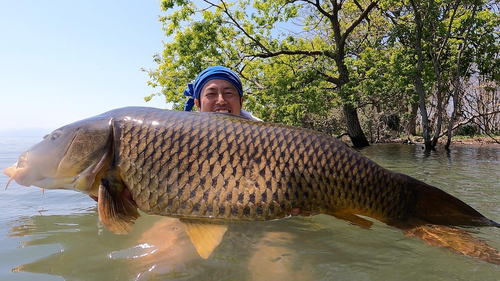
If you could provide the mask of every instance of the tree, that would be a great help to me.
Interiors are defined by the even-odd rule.
[[[448,114],[446,110],[450,100],[454,103],[454,110],[448,118],[448,129],[450,139],[459,99],[459,81],[471,75],[469,66],[474,63],[475,57],[471,55],[471,46],[480,43],[468,34],[476,28],[478,23],[475,19],[476,9],[483,7],[485,3],[456,0],[428,0],[424,1],[410,0],[407,5],[402,5],[399,11],[404,11],[394,18],[397,26],[393,34],[398,37],[399,41],[410,49],[416,58],[414,71],[410,72],[415,82],[415,88],[419,98],[419,107],[421,115],[425,147],[427,151],[434,150],[442,134],[443,118]],[[429,109],[435,112],[432,120],[429,115]]]
[[[223,64],[237,71],[243,79],[248,96],[247,109],[270,121],[276,121],[302,126],[307,114],[316,114],[324,116],[329,109],[339,105],[343,107],[348,133],[354,146],[363,147],[369,144],[361,128],[357,111],[357,99],[347,87],[350,80],[349,71],[346,61],[355,46],[349,44],[349,40],[357,30],[361,30],[369,24],[369,14],[377,6],[377,1],[332,1],[288,0],[271,1],[255,0],[250,6],[250,1],[241,0],[236,3],[221,1],[214,2],[206,0],[200,2],[205,6],[200,9],[192,1],[172,0],[163,0],[162,9],[171,13],[161,18],[165,32],[172,40],[166,44],[163,53],[155,58],[159,65],[157,69],[150,72],[150,84],[154,87],[161,86],[167,101],[173,102],[178,108],[184,99],[180,94],[187,83],[195,77],[197,73],[207,66],[215,64]]]
[[[452,95],[453,101],[453,109],[449,123],[447,136],[448,136],[445,148],[448,152],[451,142],[452,131],[458,108],[459,91],[460,87],[460,82],[462,63],[462,56],[468,44],[469,36],[473,26],[473,24],[469,24],[466,29],[465,34],[459,48],[457,58],[456,67],[456,71],[452,82],[453,86],[453,91]],[[472,6],[472,13],[468,19],[470,22],[474,22],[476,13],[478,6],[479,1],[475,0]],[[456,6],[454,7],[458,7],[458,0]],[[450,30],[451,28],[451,22],[450,24]]]
[[[241,0],[237,2],[198,0],[199,8],[189,0],[163,0],[161,8],[169,13],[161,19],[168,40],[162,53],[155,56],[159,68],[150,71],[150,85],[162,88],[160,93],[179,110],[186,99],[181,95],[187,85],[205,67],[217,64],[225,65],[238,72],[244,83],[246,109],[266,120],[319,129],[331,134],[343,134],[334,126],[343,123],[355,146],[367,146],[368,142],[364,132],[368,132],[373,142],[390,134],[400,134],[403,126],[408,134],[417,134],[417,114],[419,110],[426,151],[435,149],[439,139],[464,124],[473,122],[471,118],[484,117],[495,112],[466,107],[471,77],[479,77],[483,85],[498,85],[500,78],[500,20],[497,0],[486,2],[479,0],[409,0],[405,2],[384,2],[348,0],[340,1],[286,0],[271,1],[255,0]],[[468,115],[464,112],[477,112]]]

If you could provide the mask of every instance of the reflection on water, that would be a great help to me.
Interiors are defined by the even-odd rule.
[[[106,280],[110,279],[129,280],[273,280],[400,280],[402,275],[409,280],[497,280],[500,267],[457,254],[449,250],[432,247],[417,238],[404,236],[401,231],[376,221],[369,231],[325,215],[310,217],[295,217],[277,221],[231,223],[221,243],[207,260],[200,258],[180,222],[175,219],[152,216],[141,216],[130,235],[115,236],[99,225],[95,202],[84,195],[73,192],[46,191],[43,196],[40,189],[20,187],[14,183],[1,195],[0,216],[0,280],[36,279],[41,280]],[[449,155],[443,151],[424,155],[418,146],[378,145],[360,151],[385,167],[405,173],[439,187],[461,198],[492,219],[500,221],[499,197],[500,163],[499,149],[495,147],[456,147]],[[477,228],[467,230],[496,248],[500,248],[500,230],[493,228]],[[0,150],[0,167],[10,166],[20,153],[6,156]],[[0,187],[8,180],[3,174],[0,178]]]
[[[23,247],[34,248],[45,245],[52,245],[52,250],[47,256],[14,268],[13,272],[48,273],[70,279],[109,279],[114,278],[143,280],[187,277],[195,279],[218,280],[226,278],[234,279],[285,278],[289,280],[307,280],[315,275],[315,263],[298,257],[300,253],[292,245],[316,236],[331,236],[329,229],[321,229],[319,224],[313,220],[305,219],[285,224],[280,221],[275,223],[263,222],[251,224],[251,228],[245,223],[232,223],[221,244],[207,261],[200,258],[185,231],[182,223],[177,219],[150,216],[141,218],[135,226],[133,232],[124,236],[116,236],[96,225],[98,218],[96,212],[75,216],[38,216],[19,220],[18,225],[12,228],[9,237],[24,237],[28,239],[22,242]],[[324,251],[326,245],[318,245],[318,240],[311,244]],[[290,232],[281,229],[291,228],[296,231]],[[120,268],[117,272],[110,268]]]

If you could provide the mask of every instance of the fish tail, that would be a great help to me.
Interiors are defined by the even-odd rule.
[[[469,205],[440,189],[429,185],[408,176],[402,175],[414,194],[414,207],[412,212],[410,212],[410,217],[428,223],[440,225],[461,226],[491,226],[500,227],[500,224],[487,218]]]
[[[410,194],[411,199],[409,211],[406,218],[402,218],[394,220],[388,221],[387,224],[400,228],[405,235],[422,239],[428,244],[432,246],[442,247],[450,249],[458,253],[478,259],[493,264],[500,264],[500,252],[496,249],[483,241],[474,237],[465,230],[454,227],[457,226],[489,226],[500,227],[500,224],[487,218],[469,205],[442,190],[405,175],[400,175],[403,182]]]

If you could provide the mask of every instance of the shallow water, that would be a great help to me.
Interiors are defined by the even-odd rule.
[[[153,216],[141,216],[130,235],[119,236],[111,234],[99,224],[95,202],[85,195],[70,191],[41,190],[35,187],[22,187],[13,182],[0,198],[0,280],[108,280],[112,279],[127,280],[199,280],[402,280],[499,280],[500,267],[441,248],[429,246],[420,239],[404,236],[401,231],[376,221],[370,230],[363,229],[326,215],[310,217],[295,217],[278,221],[262,222],[231,223],[221,244],[207,260],[200,259],[178,220]],[[500,221],[500,147],[455,146],[449,155],[443,150],[425,155],[420,146],[390,145],[373,145],[361,151],[384,167],[405,173],[441,188],[465,201],[491,219]],[[0,138],[0,169],[12,165],[20,154],[41,138]],[[467,230],[496,248],[500,248],[500,228],[475,228]],[[0,177],[0,186],[5,186],[8,179],[3,173]]]

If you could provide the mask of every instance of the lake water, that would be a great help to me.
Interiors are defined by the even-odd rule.
[[[401,231],[376,221],[369,231],[329,216],[295,217],[277,221],[261,222],[231,223],[222,242],[207,260],[201,259],[197,254],[182,226],[177,220],[153,216],[141,216],[130,234],[121,236],[113,235],[100,225],[95,202],[85,195],[70,191],[58,191],[19,186],[14,182],[4,191],[8,178],[1,173],[0,183],[0,280],[252,280],[500,280],[500,267],[441,248],[429,246],[420,239],[403,235]],[[384,167],[411,175],[457,196],[493,220],[500,221],[500,146],[455,146],[449,155],[443,150],[425,156],[420,146],[391,145],[375,145],[360,151]],[[0,169],[12,165],[21,153],[41,138],[25,138],[0,137]],[[476,228],[467,230],[494,247],[500,248],[500,228]]]

